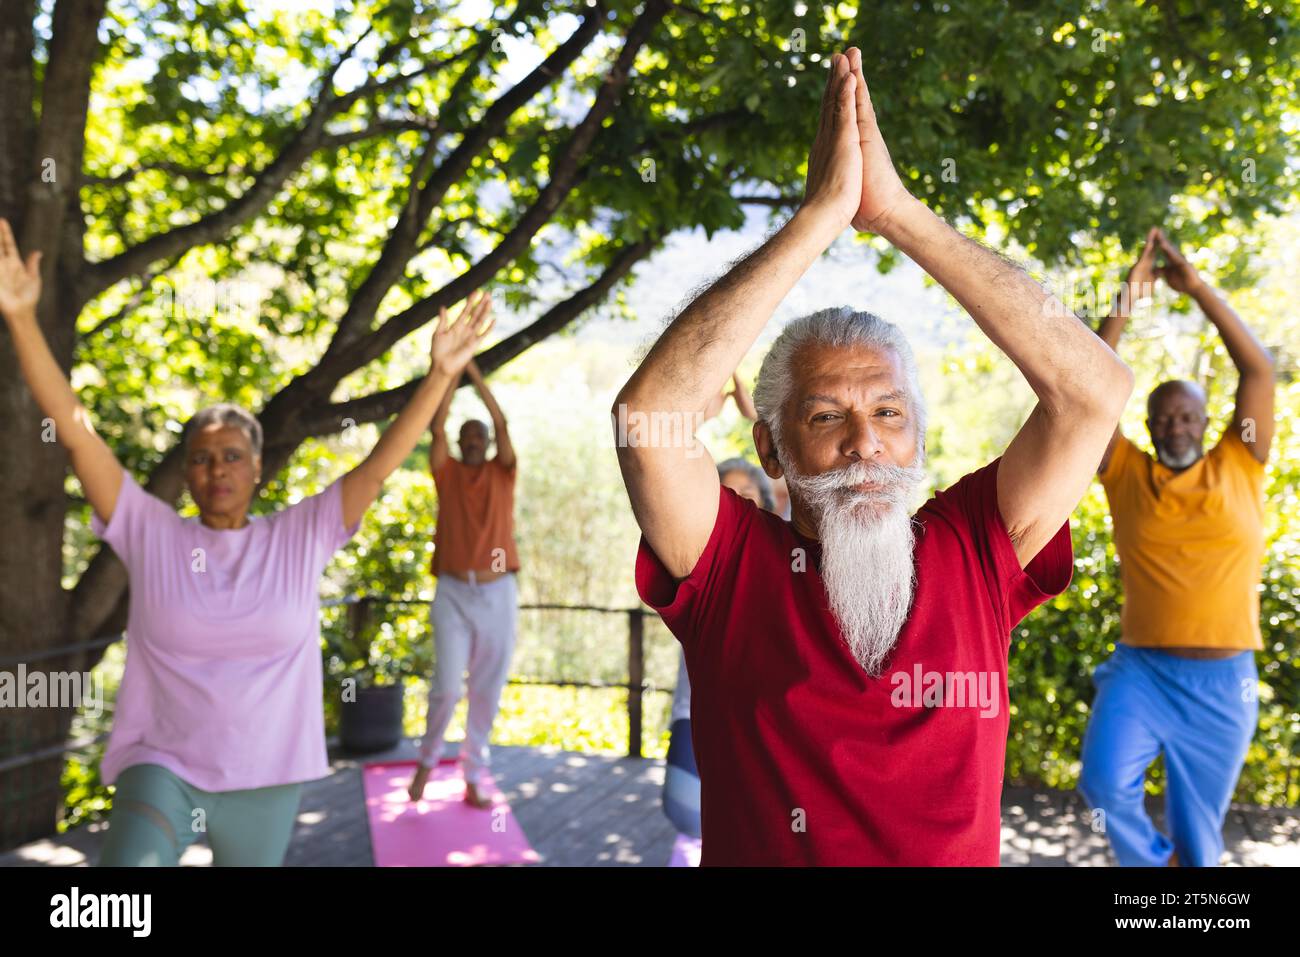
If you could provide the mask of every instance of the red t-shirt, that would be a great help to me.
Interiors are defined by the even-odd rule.
[[[640,595],[662,618],[683,646],[692,690],[692,738],[702,786],[702,865],[998,865],[1000,850],[1000,802],[1008,725],[1007,669],[1010,631],[1027,613],[1069,585],[1073,559],[1068,520],[1023,571],[996,503],[997,459],[929,499],[916,514],[916,584],[912,609],[880,677],[871,680],[852,656],[831,613],[819,573],[820,546],[795,532],[793,526],[722,487],[716,525],[691,575],[677,585],[642,537],[635,577]],[[803,548],[806,571],[791,570]]]

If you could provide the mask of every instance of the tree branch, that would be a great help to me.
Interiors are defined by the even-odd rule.
[[[217,169],[190,166],[168,161],[159,161],[142,164],[115,175],[84,174],[83,183],[96,186],[115,186],[127,183],[143,172],[160,171],[176,176],[198,179],[215,179],[246,175],[249,168],[241,164]]]
[[[350,342],[346,351],[328,350],[317,367],[304,377],[336,382],[344,375],[373,361],[407,335],[433,318],[440,308],[450,306],[492,277],[497,271],[527,248],[533,237],[549,220],[572,188],[581,164],[602,124],[612,112],[625,85],[636,56],[668,9],[668,0],[647,0],[640,15],[629,30],[621,51],[606,75],[591,107],[553,163],[551,180],[502,241],[480,261],[432,295],[388,320],[377,330]]]
[[[532,323],[485,350],[475,360],[485,375],[500,368],[535,344],[560,331],[605,297],[610,289],[658,246],[663,237],[659,232],[623,247],[595,281],[553,307]],[[423,378],[417,378],[401,386],[362,397],[328,405],[307,412],[301,422],[302,438],[327,435],[341,430],[345,418],[357,424],[379,421],[395,414],[408,402]]]
[[[589,10],[574,33],[532,71],[491,105],[477,124],[469,129],[456,147],[429,176],[422,186],[416,187],[421,171],[418,167],[411,177],[410,197],[373,267],[357,288],[337,326],[325,357],[343,352],[364,335],[388,292],[403,275],[410,260],[419,249],[419,237],[434,208],[442,199],[450,187],[464,176],[476,156],[504,130],[513,114],[569,68],[600,30],[604,20],[604,11],[598,7]],[[431,159],[432,142],[424,158]]]
[[[138,274],[158,260],[223,237],[234,227],[248,220],[269,203],[288,179],[325,140],[324,128],[329,119],[348,108],[364,95],[411,79],[455,60],[451,57],[408,74],[400,74],[387,80],[367,84],[341,96],[335,95],[332,86],[339,69],[350,57],[360,39],[339,57],[321,83],[308,116],[274,160],[255,174],[253,182],[241,195],[232,198],[221,208],[193,222],[149,237],[108,259],[88,266],[77,290],[78,307],[122,279]]]
[[[187,250],[170,259],[161,267],[153,271],[141,280],[141,285],[127,300],[119,310],[103,319],[79,337],[78,346],[100,335],[107,329],[115,326],[141,306],[153,282],[176,267],[186,254]]]
[[[403,117],[381,117],[364,126],[354,130],[344,130],[326,134],[321,141],[321,149],[337,148],[385,134],[413,131],[425,132],[436,138],[445,132],[436,120],[413,116]]]
[[[447,57],[426,63],[417,69],[407,73],[398,73],[381,81],[372,77],[365,83],[353,90],[336,98],[333,113],[345,112],[359,99],[408,83],[419,77],[439,72],[473,52],[474,47],[470,46]]]
[[[218,168],[191,166],[163,160],[141,164],[116,175],[85,174],[82,182],[96,186],[117,186],[129,182],[142,172],[159,171],[176,176],[197,179],[217,179],[249,175],[249,168],[242,164]],[[436,121],[414,116],[399,117],[381,117],[360,128],[326,133],[321,136],[315,151],[337,148],[392,132],[424,131],[436,136],[441,133]]]

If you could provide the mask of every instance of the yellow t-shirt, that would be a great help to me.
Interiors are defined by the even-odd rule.
[[[1248,448],[1231,425],[1211,452],[1178,474],[1120,435],[1101,478],[1111,511],[1125,597],[1121,618],[1124,644],[1149,647],[1174,646],[1262,650],[1258,585],[1264,553],[1263,465]]]

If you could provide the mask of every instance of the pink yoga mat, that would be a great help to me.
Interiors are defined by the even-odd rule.
[[[700,839],[678,833],[668,867],[699,867],[702,850],[702,843]]]
[[[456,761],[444,761],[432,770],[421,801],[412,803],[407,792],[417,765],[413,762],[380,762],[364,765],[363,778],[375,866],[468,866],[490,864],[535,863],[541,861],[488,774],[484,778],[485,789],[497,795],[497,803],[490,809],[478,809],[464,801],[465,784]]]

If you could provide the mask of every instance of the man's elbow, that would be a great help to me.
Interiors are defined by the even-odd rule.
[[[651,407],[651,401],[629,383],[617,395],[610,409],[610,420],[616,439],[625,440],[630,422],[636,422],[641,418],[641,414]],[[626,446],[626,441],[618,441],[619,448]]]
[[[676,384],[668,385],[658,385],[651,383],[629,382],[617,395],[610,410],[612,419],[616,422],[661,416],[671,416],[688,421],[702,421],[696,416],[708,417],[704,415],[709,395],[700,398]]]
[[[1082,384],[1085,401],[1103,412],[1114,412],[1117,419],[1125,407],[1135,387],[1136,378],[1131,368],[1112,350],[1107,347],[1099,350],[1098,360]]]
[[[1121,414],[1134,390],[1136,382],[1135,374],[1130,367],[1116,356],[1113,360],[1111,374],[1113,378],[1109,379],[1107,388],[1114,391],[1114,403]]]
[[[618,392],[610,409],[611,417],[616,420],[622,415],[626,415],[628,411],[642,407],[644,401],[633,387],[631,381]]]
[[[1075,377],[1070,393],[1061,399],[1057,407],[1069,415],[1076,415],[1082,412],[1093,418],[1110,421],[1112,425],[1117,424],[1135,387],[1135,376],[1131,369],[1110,351],[1105,349],[1106,354],[1100,363],[1083,378]]]
[[[1258,357],[1245,369],[1240,370],[1240,374],[1244,377],[1248,376],[1273,385],[1276,381],[1275,365],[1276,361],[1273,355],[1266,349],[1261,349]]]

